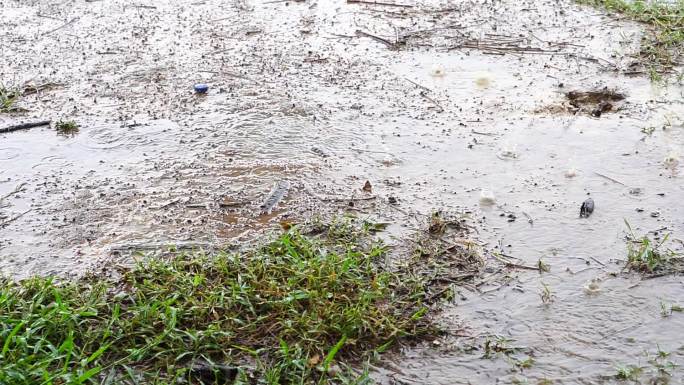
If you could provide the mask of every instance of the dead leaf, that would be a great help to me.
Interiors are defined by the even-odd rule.
[[[372,192],[372,187],[371,183],[367,180],[364,185],[362,189],[363,191],[368,192]]]
[[[316,354],[315,353],[308,361],[309,368],[310,367],[315,367],[320,361],[320,355]]]

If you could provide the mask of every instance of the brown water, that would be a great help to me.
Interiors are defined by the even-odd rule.
[[[378,199],[357,202],[352,213],[394,223],[392,234],[409,235],[432,210],[468,211],[487,250],[498,249],[530,266],[541,258],[552,267],[550,273],[511,271],[475,292],[463,291],[463,297],[444,307],[443,322],[468,337],[443,339],[427,349],[413,349],[373,372],[381,382],[434,384],[540,382],[575,384],[611,383],[616,365],[639,364],[651,369],[644,352],[671,351],[670,361],[684,365],[684,316],[661,317],[661,304],[683,304],[684,284],[680,276],[640,281],[637,276],[610,275],[621,270],[625,254],[625,218],[637,232],[672,233],[673,245],[681,248],[684,186],[676,164],[684,153],[682,86],[653,86],[645,76],[620,76],[611,68],[627,69],[641,32],[638,25],[613,20],[565,1],[469,1],[404,3],[413,7],[355,4],[326,0],[300,2],[206,1],[188,2],[71,1],[56,3],[5,0],[0,5],[0,53],[5,60],[0,77],[6,85],[53,84],[46,90],[24,97],[18,104],[30,111],[22,115],[0,115],[0,126],[35,118],[74,119],[81,127],[79,135],[64,137],[45,127],[0,135],[0,197],[23,185],[21,191],[2,202],[0,221],[23,215],[0,230],[0,270],[19,279],[32,274],[77,274],[90,267],[117,263],[134,249],[153,249],[168,244],[210,248],[242,242],[277,227],[280,220],[349,210],[344,198],[363,195],[360,189],[368,179]],[[566,90],[612,87],[628,94],[619,110],[594,119],[586,112],[575,115],[561,111]],[[522,351],[483,360],[482,344],[491,335],[504,336]],[[292,182],[287,198],[270,215],[260,215],[260,205],[279,180]],[[579,206],[589,195],[596,201],[596,212],[588,219],[578,218]],[[201,81],[211,85],[207,96],[193,95],[191,86]],[[545,306],[538,295],[544,282],[556,298]],[[513,360],[532,355],[532,367],[519,370]],[[584,288],[593,279],[600,279],[598,294],[587,294]],[[483,189],[496,200],[492,206],[479,204]],[[390,44],[356,34],[358,30],[386,39]],[[681,369],[675,369],[670,383],[682,383]],[[386,202],[389,196],[399,199],[395,209]],[[391,47],[398,38],[406,44]]]

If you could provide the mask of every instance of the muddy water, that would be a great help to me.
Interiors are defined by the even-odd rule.
[[[631,69],[629,54],[638,48],[639,26],[609,19],[596,11],[557,1],[472,1],[403,3],[412,7],[354,4],[331,1],[289,2],[210,1],[186,2],[69,1],[60,3],[5,1],[0,4],[0,52],[7,62],[0,70],[5,85],[45,87],[19,100],[25,114],[0,115],[0,126],[41,118],[74,120],[81,126],[79,134],[67,138],[46,127],[0,135],[0,197],[0,221],[10,221],[0,229],[0,270],[18,278],[34,274],[77,274],[88,268],[122,262],[132,250],[151,250],[171,243],[189,248],[225,247],[248,240],[286,220],[344,211],[395,223],[392,232],[397,237],[410,234],[433,209],[468,212],[484,245],[533,266],[540,258],[552,268],[549,273],[489,270],[494,280],[444,307],[443,322],[465,337],[437,341],[428,349],[414,349],[373,372],[380,382],[438,384],[469,383],[610,383],[618,365],[638,364],[651,369],[647,356],[659,348],[670,353],[668,360],[684,365],[684,318],[678,313],[662,318],[661,304],[681,303],[684,286],[680,277],[666,277],[640,282],[637,277],[618,275],[625,255],[625,219],[639,232],[672,233],[673,247],[681,247],[684,186],[677,163],[684,154],[681,86],[655,87],[643,75],[621,76],[611,69]],[[564,91],[612,87],[628,94],[617,110],[594,119],[587,111],[568,114]],[[261,215],[260,206],[276,183],[290,181],[290,192],[271,214]],[[483,343],[496,334],[521,350],[483,360]],[[591,196],[597,207],[590,219],[579,219],[579,205]],[[359,200],[350,208],[345,198],[365,198],[360,188],[370,180],[375,200]],[[211,85],[207,95],[193,95],[191,86],[200,81]],[[539,295],[546,284],[555,300],[544,306]],[[583,288],[593,279],[599,279],[599,292],[588,294]],[[535,362],[528,368],[519,368],[514,362],[532,356]],[[479,204],[484,190],[494,204]],[[675,369],[672,383],[682,382],[681,370]]]

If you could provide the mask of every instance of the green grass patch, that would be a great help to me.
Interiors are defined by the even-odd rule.
[[[427,281],[410,269],[390,270],[384,267],[386,249],[368,236],[369,226],[356,226],[346,222],[335,222],[318,230],[316,235],[292,229],[266,244],[244,252],[207,255],[201,253],[181,254],[159,259],[145,258],[133,268],[121,268],[119,279],[105,279],[93,276],[70,282],[57,282],[50,278],[35,278],[20,282],[0,281],[0,384],[124,384],[229,383],[300,384],[365,383],[369,381],[362,371],[347,369],[346,363],[358,363],[399,343],[434,336],[440,333],[430,320]]]
[[[21,94],[18,89],[10,88],[0,84],[0,113],[7,113],[16,111],[15,103]]]
[[[627,242],[627,263],[626,267],[631,270],[641,272],[648,275],[662,275],[678,273],[684,271],[684,257],[679,253],[667,247],[670,235],[666,234],[657,240],[647,235],[636,236],[629,223],[625,219],[625,223],[628,229]]]
[[[67,137],[72,137],[79,133],[80,130],[79,127],[75,121],[68,121],[60,120],[55,123],[55,128],[59,135]]]
[[[632,383],[639,384],[645,383],[652,384],[667,384],[671,383],[671,379],[674,371],[680,366],[670,360],[671,352],[662,351],[658,346],[655,353],[644,352],[647,364],[641,365],[620,365],[616,367],[616,373],[613,378],[623,381],[628,381]]]
[[[633,20],[647,24],[649,28],[641,43],[640,57],[652,80],[656,81],[661,79],[662,73],[671,71],[673,66],[677,65],[682,52],[682,48],[684,41],[684,1],[668,1],[656,0],[652,1],[634,0],[576,0],[578,3],[603,8],[609,11],[622,14]]]

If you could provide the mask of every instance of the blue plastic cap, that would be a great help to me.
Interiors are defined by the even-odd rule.
[[[203,94],[207,92],[209,88],[210,87],[206,84],[195,84],[194,87],[194,91],[197,93]]]

